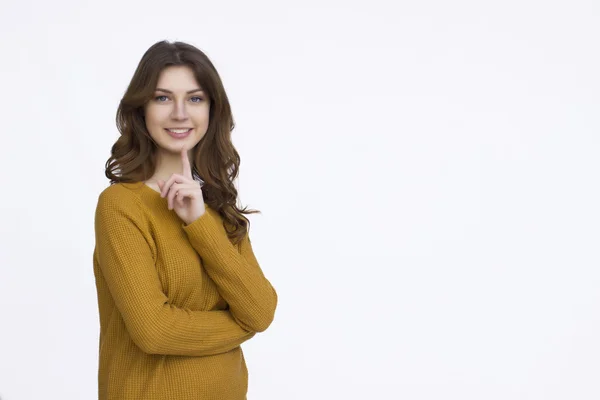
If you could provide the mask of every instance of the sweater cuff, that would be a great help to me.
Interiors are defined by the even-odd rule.
[[[220,241],[227,237],[227,234],[219,217],[215,215],[215,211],[205,206],[205,213],[188,225],[182,224],[182,228],[186,233],[194,247],[205,247],[214,248],[213,246],[219,246]]]

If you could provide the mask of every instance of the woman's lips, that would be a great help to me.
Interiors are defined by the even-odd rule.
[[[193,128],[187,129],[189,130],[183,133],[177,133],[173,132],[168,129],[165,129],[169,135],[175,138],[184,138],[188,136],[191,133],[192,129]]]

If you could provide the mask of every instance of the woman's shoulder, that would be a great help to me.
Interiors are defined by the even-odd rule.
[[[98,200],[98,204],[110,203],[111,204],[126,204],[137,203],[139,199],[139,195],[140,185],[145,184],[142,182],[136,182],[130,183],[122,182],[118,182],[112,184],[105,188],[99,193]]]

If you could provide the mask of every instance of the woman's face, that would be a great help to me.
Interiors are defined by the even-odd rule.
[[[144,107],[146,126],[151,136],[161,149],[173,153],[179,153],[183,147],[191,150],[202,138],[208,129],[210,104],[207,97],[197,82],[190,67],[186,66],[168,66],[160,74],[153,98]],[[170,134],[169,129],[192,129],[183,137],[175,137]]]

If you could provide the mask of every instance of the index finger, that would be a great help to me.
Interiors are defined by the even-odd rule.
[[[183,167],[183,175],[191,179],[192,178],[191,167],[186,149],[184,145],[181,152]]]

